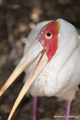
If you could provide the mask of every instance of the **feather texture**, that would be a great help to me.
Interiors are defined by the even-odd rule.
[[[73,25],[66,21],[62,19],[61,19],[56,20],[60,23],[60,28],[58,36],[58,48],[55,54],[51,60],[45,67],[39,75],[35,80],[31,86],[29,90],[29,93],[33,96],[57,96],[63,98],[67,100],[72,101],[75,95],[77,88],[78,84],[80,84],[80,40],[79,29],[77,33],[77,30]],[[38,34],[42,28],[43,26],[52,21],[46,21],[38,24],[30,34],[27,41],[25,46],[24,53],[26,52],[29,47],[33,42],[36,38]],[[27,79],[29,74],[30,74],[32,67],[33,69],[34,64],[36,64],[36,60],[25,70],[26,74],[24,80],[25,82]]]

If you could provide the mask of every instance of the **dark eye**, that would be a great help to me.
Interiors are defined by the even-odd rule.
[[[49,32],[48,31],[47,36],[51,36],[51,33]]]
[[[49,32],[48,31],[45,35],[46,40],[47,39],[51,39],[52,38],[52,34]]]

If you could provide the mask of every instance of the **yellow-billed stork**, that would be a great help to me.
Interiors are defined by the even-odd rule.
[[[76,29],[73,25],[66,21],[62,19],[58,19],[54,21],[53,20],[49,21],[42,22],[38,24],[30,34],[26,43],[24,52],[25,54],[18,65],[9,78],[2,88],[0,90],[0,95],[2,95],[5,90],[10,86],[21,73],[22,73],[24,69],[26,73],[25,79],[25,83],[20,93],[15,102],[10,114],[8,118],[8,120],[10,120],[17,107],[27,91],[33,96],[55,96],[63,98],[69,101],[68,103],[67,112],[67,116],[66,120],[68,120],[68,118],[70,107],[70,103],[73,99],[75,95],[77,88],[80,83],[80,41],[79,30]],[[34,120],[36,119],[35,117]]]

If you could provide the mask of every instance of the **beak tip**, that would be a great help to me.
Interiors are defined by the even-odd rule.
[[[0,96],[2,96],[3,92],[0,88]]]
[[[8,116],[8,119],[6,120],[11,120]]]
[[[1,98],[2,94],[0,91],[0,96]]]

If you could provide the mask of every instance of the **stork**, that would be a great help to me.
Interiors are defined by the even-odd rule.
[[[58,19],[54,21],[53,20],[49,21],[42,22],[38,24],[30,34],[26,43],[24,51],[24,55],[18,65],[13,72],[4,85],[0,90],[0,97],[4,92],[15,80],[23,71],[24,69],[26,73],[25,78],[25,83],[15,102],[13,107],[8,118],[8,120],[11,120],[12,116],[20,102],[26,93],[27,91],[33,96],[48,96],[46,97],[55,96],[60,97],[68,101],[67,112],[66,116],[66,120],[68,120],[68,118],[70,107],[71,102],[74,98],[79,84],[80,84],[80,41],[79,30],[76,29],[73,25],[66,21],[62,19]],[[36,120],[36,118],[33,119]],[[34,100],[36,99],[35,97]]]

